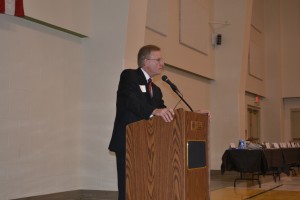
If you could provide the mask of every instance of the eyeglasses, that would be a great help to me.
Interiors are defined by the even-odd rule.
[[[154,60],[158,62],[163,62],[164,61],[163,58],[159,58],[153,59],[145,58],[148,60]]]

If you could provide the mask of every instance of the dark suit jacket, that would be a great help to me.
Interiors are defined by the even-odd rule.
[[[112,136],[109,147],[110,151],[121,152],[125,152],[126,142],[126,126],[131,123],[144,119],[149,119],[154,109],[159,108],[165,108],[164,102],[162,98],[162,93],[159,87],[152,83],[152,87],[153,97],[151,98],[148,92],[142,92],[140,85],[147,87],[147,81],[141,69],[139,68],[137,69],[127,69],[122,72],[120,78],[117,94],[117,101],[116,105],[117,109],[116,114]]]

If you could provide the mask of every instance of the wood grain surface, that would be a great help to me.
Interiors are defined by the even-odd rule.
[[[175,112],[175,117],[173,121],[169,123],[164,122],[161,118],[155,117],[149,120],[144,120],[131,124],[127,126],[126,145],[126,200],[181,200],[208,199],[209,195],[208,186],[208,166],[203,168],[189,170],[187,167],[187,141],[192,140],[200,140],[207,141],[207,116],[178,109]],[[192,121],[200,121],[204,124],[202,130],[192,130]]]

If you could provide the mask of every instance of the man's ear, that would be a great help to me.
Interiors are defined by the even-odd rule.
[[[148,62],[146,58],[143,60],[143,67],[146,66],[146,62]]]

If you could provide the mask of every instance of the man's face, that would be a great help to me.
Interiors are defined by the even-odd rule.
[[[148,73],[150,77],[153,77],[162,73],[163,67],[164,66],[164,62],[162,58],[161,53],[160,51],[152,51],[148,57],[144,60],[144,65],[143,69]]]

